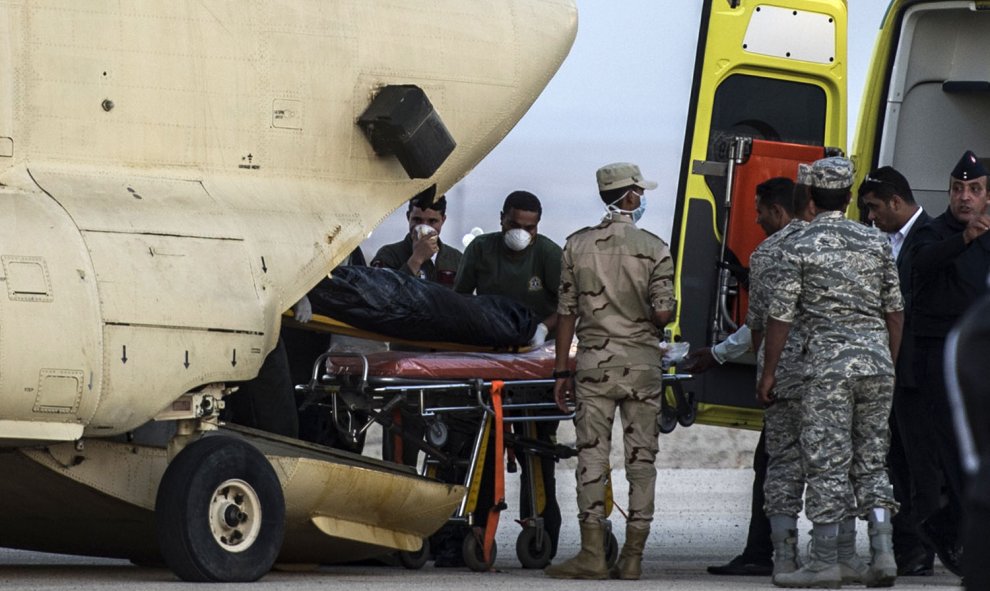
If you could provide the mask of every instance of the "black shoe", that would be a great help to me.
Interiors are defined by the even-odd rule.
[[[923,547],[917,547],[914,551],[905,555],[895,555],[898,576],[933,576],[934,572],[933,564],[934,560],[934,553],[927,550]]]
[[[707,567],[707,573],[715,575],[756,576],[771,576],[773,569],[772,561],[768,560],[754,560],[740,554],[728,563],[720,566],[711,566]]]
[[[957,538],[948,534],[926,518],[920,525],[919,532],[924,542],[933,549],[943,565],[948,570],[957,576],[963,577],[962,562],[962,555],[963,549]]]
[[[933,576],[934,572],[933,564],[926,564],[919,562],[906,564],[897,568],[897,577],[910,577]]]

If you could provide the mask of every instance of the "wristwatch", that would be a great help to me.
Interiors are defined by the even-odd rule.
[[[556,379],[573,377],[573,373],[570,369],[564,370],[558,370],[554,369],[552,373],[552,377]]]

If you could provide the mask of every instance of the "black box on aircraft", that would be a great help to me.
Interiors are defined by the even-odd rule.
[[[410,178],[427,178],[433,175],[457,145],[423,90],[415,85],[390,85],[383,87],[358,119],[358,123],[376,153],[381,156],[395,155]]]

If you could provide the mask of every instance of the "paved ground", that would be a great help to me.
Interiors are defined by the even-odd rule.
[[[513,552],[518,528],[513,521],[517,504],[510,499],[511,510],[504,515],[497,540],[500,549],[494,573],[475,573],[459,569],[438,569],[430,565],[416,572],[388,566],[325,567],[313,572],[273,572],[261,580],[262,588],[299,590],[337,588],[351,591],[392,589],[441,591],[480,588],[517,591],[527,587],[543,590],[566,589],[601,589],[605,584],[625,589],[718,590],[772,589],[768,578],[734,577],[715,577],[705,574],[705,565],[722,563],[737,553],[743,545],[748,519],[749,489],[752,471],[745,469],[661,469],[658,479],[658,514],[644,560],[644,579],[637,582],[576,582],[548,580],[541,572],[521,569]],[[167,570],[135,567],[126,562],[0,550],[0,589],[155,589],[172,588],[204,589],[203,585],[179,583]],[[580,542],[574,517],[573,472],[565,468],[558,471],[561,505],[566,515],[561,541],[561,556],[567,558],[577,551]],[[897,580],[898,589],[959,589],[958,579],[940,568],[935,578]],[[617,473],[616,499],[625,499],[626,489],[622,473]],[[614,519],[620,542],[624,525],[620,515]],[[508,487],[513,490],[518,488],[517,476],[509,476]],[[861,551],[865,552],[865,528],[860,533]],[[225,589],[234,585],[216,585],[209,588]]]

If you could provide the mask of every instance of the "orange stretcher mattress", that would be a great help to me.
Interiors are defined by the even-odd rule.
[[[376,377],[396,377],[410,379],[430,379],[449,380],[453,379],[520,380],[550,379],[555,363],[555,352],[553,346],[544,346],[525,353],[441,352],[406,352],[392,351],[371,353],[364,356],[368,362],[368,375]],[[331,356],[327,363],[327,372],[332,375],[358,375],[362,372],[363,364],[360,357],[346,356]],[[575,362],[572,356],[570,363],[572,370]]]

